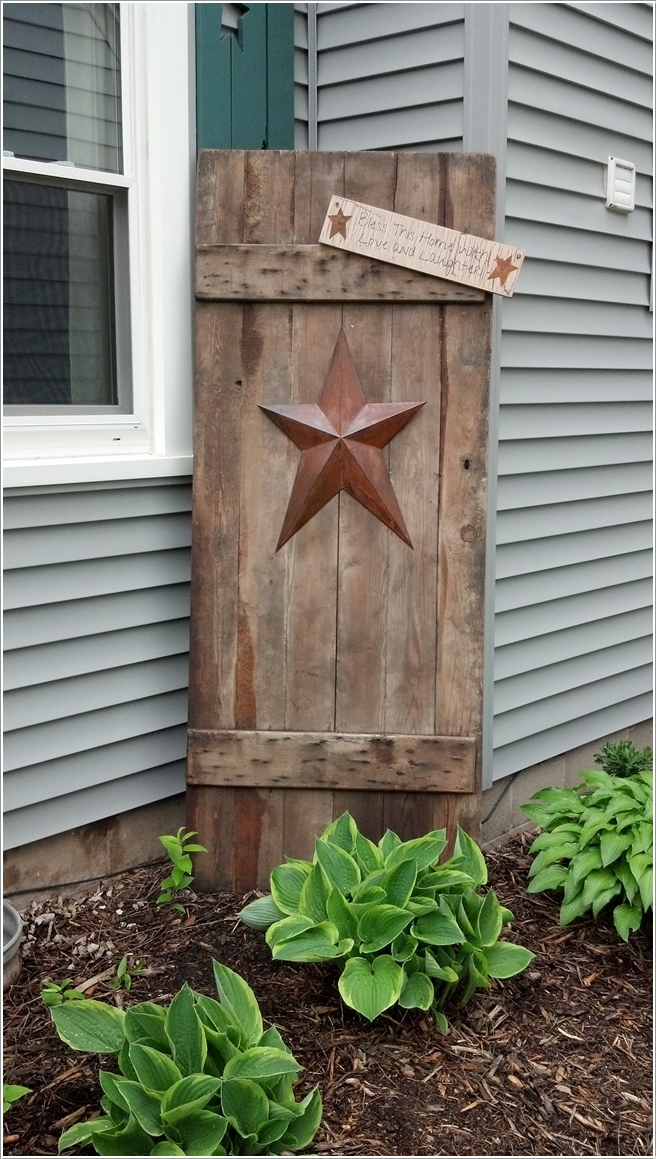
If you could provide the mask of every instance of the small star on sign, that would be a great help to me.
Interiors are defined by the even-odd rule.
[[[351,219],[352,215],[346,216],[341,207],[337,205],[337,210],[335,214],[327,215],[331,222],[330,233],[331,238],[336,235],[339,234],[346,239],[346,225]]]
[[[423,406],[424,402],[367,404],[344,332],[340,330],[329,370],[317,404],[261,406],[262,410],[292,441],[302,452],[277,548],[281,547],[336,495],[343,489],[388,527],[408,545],[412,547],[381,450]]]
[[[507,279],[511,272],[517,270],[519,267],[513,264],[511,258],[503,258],[497,257],[496,262],[496,266],[488,276],[488,280],[492,280],[496,278],[500,280],[501,285],[505,287]]]

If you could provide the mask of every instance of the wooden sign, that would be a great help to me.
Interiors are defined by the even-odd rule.
[[[320,242],[365,256],[509,297],[511,297],[526,252],[503,244],[333,195],[320,235]]]

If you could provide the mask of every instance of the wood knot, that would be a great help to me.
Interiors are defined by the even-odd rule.
[[[466,525],[461,528],[461,537],[463,541],[467,542],[471,542],[477,538],[477,532],[475,528],[471,525]]]

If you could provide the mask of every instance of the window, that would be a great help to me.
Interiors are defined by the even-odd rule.
[[[191,272],[190,231],[194,142],[190,15],[194,6],[177,3],[83,4],[4,4],[4,376],[6,481],[12,486],[191,471]]]

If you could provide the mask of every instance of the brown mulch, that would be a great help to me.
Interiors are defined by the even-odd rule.
[[[147,974],[135,977],[128,1001],[169,1000],[185,980],[197,989],[213,994],[212,956],[243,974],[256,992],[265,1019],[276,1024],[305,1068],[299,1094],[318,1082],[324,1101],[324,1121],[311,1151],[320,1155],[651,1155],[651,928],[643,928],[625,945],[617,937],[609,914],[561,930],[555,898],[525,893],[527,835],[488,855],[490,883],[516,916],[508,936],[534,950],[536,958],[525,974],[478,992],[466,1010],[450,1009],[451,1030],[445,1038],[422,1013],[396,1011],[371,1025],[339,1002],[335,967],[273,963],[262,936],[235,922],[244,898],[227,895],[191,897],[186,919],[156,910],[153,904],[163,867],[142,868],[106,881],[82,900],[39,903],[25,914],[27,939],[22,976],[5,996],[5,1080],[34,1090],[7,1113],[4,1155],[56,1155],[60,1130],[98,1111],[97,1056],[76,1054],[60,1041],[39,998],[42,980],[72,976],[77,984],[115,968],[124,952],[146,962]],[[116,1001],[105,976],[86,995]],[[67,1154],[94,1154],[91,1149],[71,1149]]]

